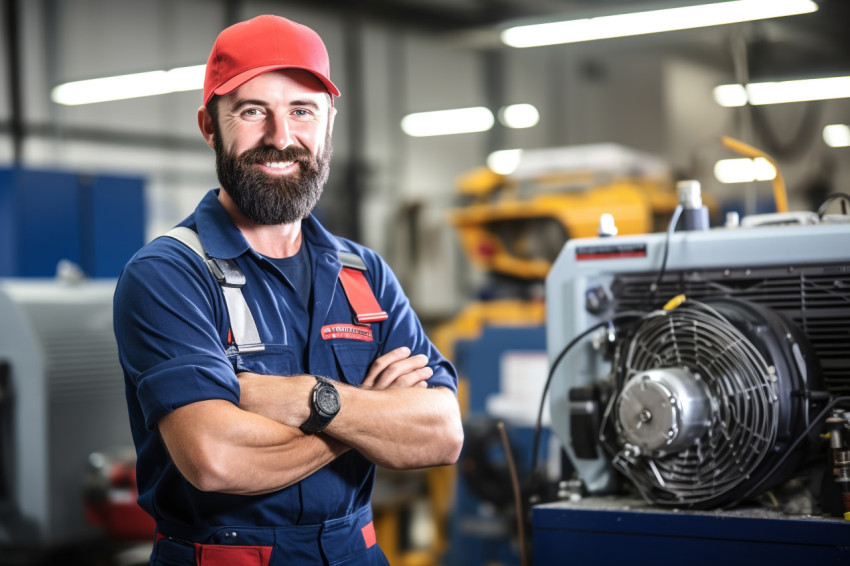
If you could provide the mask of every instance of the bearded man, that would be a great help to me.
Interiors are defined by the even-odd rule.
[[[211,190],[181,225],[145,246],[126,264],[117,284],[114,301],[114,325],[125,381],[130,422],[136,449],[139,503],[157,522],[151,565],[387,564],[371,520],[371,497],[377,465],[403,470],[455,463],[463,443],[455,369],[431,344],[390,268],[373,250],[327,232],[311,214],[328,179],[337,87],[331,82],[327,50],[315,31],[279,16],[260,16],[225,29],[217,39],[207,62],[203,105],[198,112],[199,130],[215,153],[220,188]]]

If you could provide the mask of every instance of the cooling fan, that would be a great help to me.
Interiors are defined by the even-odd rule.
[[[697,509],[729,506],[787,480],[804,458],[804,447],[786,455],[790,445],[808,426],[811,393],[820,387],[816,358],[803,332],[787,317],[763,306],[730,297],[698,301],[686,300],[677,307],[648,314],[619,343],[615,352],[616,388],[606,407],[600,441],[613,456],[614,465],[630,479],[648,502]]]

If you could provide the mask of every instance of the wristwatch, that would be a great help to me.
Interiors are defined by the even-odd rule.
[[[313,434],[321,431],[329,425],[340,409],[340,399],[339,394],[332,381],[322,377],[316,376],[317,383],[314,387],[311,394],[311,412],[309,418],[298,428],[306,434]]]

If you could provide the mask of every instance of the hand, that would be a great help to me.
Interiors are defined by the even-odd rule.
[[[297,427],[309,417],[310,411],[309,397],[312,390],[316,383],[315,377],[308,375],[301,375],[282,377],[242,372],[237,375],[240,386],[240,407],[244,410],[265,416],[292,427]]]
[[[361,385],[361,389],[387,389],[397,387],[414,387],[427,388],[426,380],[433,375],[433,370],[427,366],[428,358],[423,355],[411,356],[410,348],[400,347],[376,359],[371,365],[364,380]]]

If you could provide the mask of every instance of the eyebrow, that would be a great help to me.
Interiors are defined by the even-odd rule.
[[[267,106],[270,102],[260,99],[242,99],[236,101],[232,108],[235,109],[246,105]],[[288,107],[294,107],[303,106],[317,110],[321,109],[317,102],[310,100],[293,100],[288,103]]]
[[[318,103],[314,101],[310,100],[294,100],[289,103],[289,106],[306,106],[317,110],[321,109]]]

